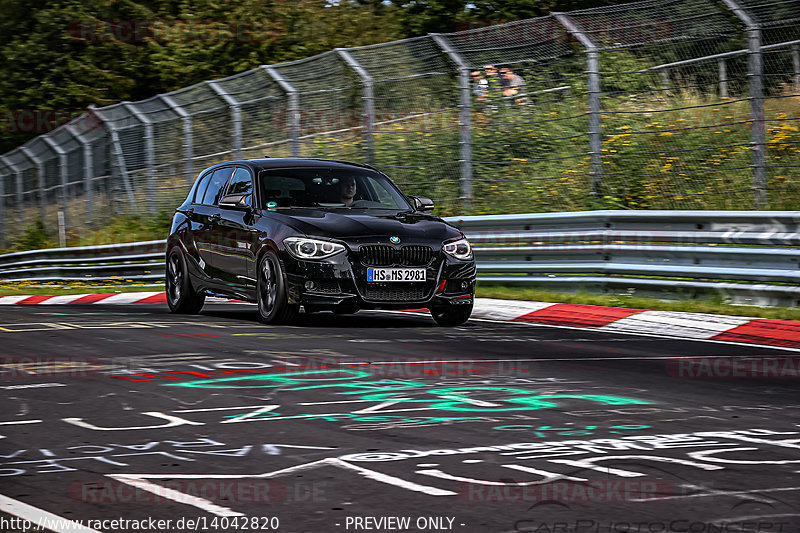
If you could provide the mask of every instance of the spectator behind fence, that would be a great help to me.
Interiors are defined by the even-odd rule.
[[[527,85],[524,79],[520,76],[516,74],[511,70],[507,68],[501,68],[500,73],[505,82],[503,90],[503,94],[507,101],[508,102],[512,101],[517,105],[527,105],[529,102],[526,92]]]
[[[477,70],[470,73],[473,81],[473,92],[476,96],[476,100],[480,103],[484,103],[487,101],[488,85],[488,81],[483,77],[482,72]]]
[[[506,84],[506,82],[497,69],[494,65],[488,64],[484,66],[484,70],[488,85],[490,90],[495,89],[499,89],[503,88]]]
[[[505,81],[494,65],[488,64],[484,66],[485,78],[487,83],[486,98],[489,104],[488,108],[491,110],[497,110],[503,97],[503,90],[505,85]]]

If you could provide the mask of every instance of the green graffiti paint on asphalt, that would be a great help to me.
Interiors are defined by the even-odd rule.
[[[405,403],[424,403],[428,409],[449,411],[499,412],[543,409],[557,407],[556,399],[579,399],[609,405],[648,404],[652,402],[627,397],[584,394],[556,394],[542,395],[530,390],[506,387],[472,386],[440,388],[429,389],[426,383],[406,381],[353,381],[358,379],[372,377],[369,372],[350,370],[320,370],[274,374],[263,374],[201,380],[166,385],[197,388],[273,388],[300,385],[282,389],[288,391],[340,388],[349,389],[336,395],[358,395],[356,399],[364,401]],[[474,392],[491,392],[493,398],[489,401],[474,397]],[[517,405],[513,407],[503,407],[495,405],[498,401]],[[424,394],[426,398],[409,398],[410,393]],[[264,418],[274,417],[278,414],[264,413]],[[301,418],[310,418],[317,415],[296,415]]]
[[[385,380],[386,381],[360,381],[348,383],[335,383],[320,385],[314,385],[284,389],[291,391],[306,390],[328,388],[342,388],[357,389],[353,391],[341,392],[335,393],[341,395],[361,394],[372,391],[383,393],[387,391],[403,390],[423,388],[429,386],[421,382]],[[385,393],[389,395],[394,393]]]
[[[362,422],[414,422],[420,424],[434,424],[444,422],[451,422],[457,420],[480,420],[482,417],[433,417],[419,416],[411,417],[392,415],[371,415],[347,413],[313,414],[285,415],[274,412],[266,412],[253,416],[248,414],[228,415],[224,417],[233,421],[244,420],[263,420],[272,418],[318,420],[337,422],[343,421]]]
[[[171,383],[166,386],[175,386],[197,388],[272,388],[281,386],[306,382],[346,380],[372,376],[368,372],[348,370],[320,370],[278,374],[259,374],[228,378],[219,378],[179,383]],[[298,378],[306,376],[332,373],[338,374],[343,373],[348,375],[344,377],[338,377],[318,379],[308,377]],[[245,385],[237,385],[236,382],[248,381],[252,380],[274,382],[273,384]]]
[[[454,401],[439,402],[431,404],[429,408],[453,411],[468,411],[493,412],[542,409],[558,406],[557,402],[547,400],[556,398],[588,400],[609,405],[646,404],[651,402],[630,398],[601,395],[568,394],[552,395],[539,395],[530,390],[502,387],[471,386],[471,387],[439,388],[425,391],[427,394]],[[511,407],[505,408],[494,406],[480,406],[479,401],[459,392],[464,390],[477,391],[495,391],[501,394],[487,403],[492,403],[501,401],[525,405],[522,407]],[[430,403],[431,399],[411,399],[395,393],[361,395],[358,399],[383,402],[388,401],[406,403]]]

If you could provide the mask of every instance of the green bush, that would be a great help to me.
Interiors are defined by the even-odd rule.
[[[15,239],[12,247],[13,251],[21,251],[48,248],[56,246],[56,244],[47,234],[44,223],[40,218],[35,220],[26,225],[22,234]]]

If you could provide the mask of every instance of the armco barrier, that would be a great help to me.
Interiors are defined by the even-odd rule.
[[[480,281],[530,283],[556,290],[583,290],[676,298],[685,298],[717,293],[729,302],[795,306],[800,300],[800,211],[590,211],[584,212],[452,217],[445,220],[462,229],[474,245]],[[137,243],[42,250],[0,256],[0,279],[8,281],[105,280],[131,279],[156,281],[163,278],[164,240]]]
[[[59,248],[28,251],[0,255],[0,279],[9,282],[40,281],[111,281],[123,279],[150,280],[156,282],[164,279],[164,257],[166,240],[149,241],[106,245]]]
[[[512,215],[452,217],[447,220],[464,231],[474,245],[481,281],[522,282],[566,290],[585,289],[590,291],[635,293],[650,296],[674,298],[717,293],[729,302],[768,305],[796,305],[800,297],[800,211],[612,211],[601,211]]]
[[[475,21],[461,31],[423,35],[392,42],[335,49],[294,61],[257,66],[242,58],[252,69],[139,100],[90,109],[62,125],[76,110],[54,108],[58,99],[43,109],[3,109],[3,127],[11,135],[42,133],[0,156],[0,246],[6,246],[39,218],[52,235],[59,229],[81,236],[122,215],[161,211],[184,199],[199,171],[214,164],[240,158],[301,156],[363,161],[380,167],[408,192],[433,197],[453,213],[575,211],[605,206],[663,209],[796,209],[800,199],[798,156],[800,152],[800,0],[643,0],[557,13],[490,26]],[[88,16],[63,29],[78,47],[102,38],[128,45],[165,21],[131,20],[104,21]],[[237,21],[235,33],[223,38],[241,39]],[[193,38],[177,29],[174,38]]]

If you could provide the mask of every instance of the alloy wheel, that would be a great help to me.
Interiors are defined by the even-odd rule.
[[[268,316],[273,310],[277,296],[277,286],[274,269],[273,269],[269,258],[265,257],[262,262],[261,272],[262,280],[260,291],[260,302],[263,314]]]
[[[168,269],[168,295],[172,302],[177,302],[180,300],[181,292],[181,288],[183,280],[183,274],[179,257],[174,253],[170,258]]]

